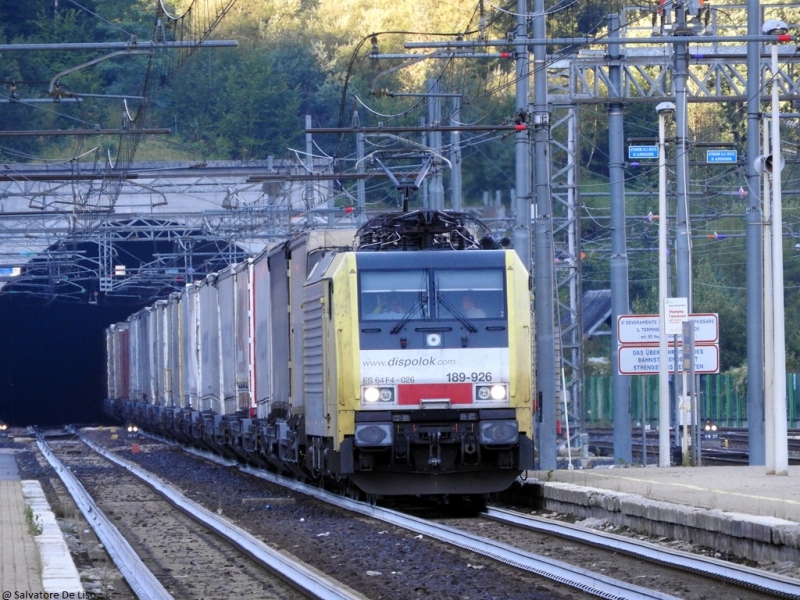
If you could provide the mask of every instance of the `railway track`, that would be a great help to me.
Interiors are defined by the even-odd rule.
[[[644,562],[654,567],[652,571],[633,567],[630,572],[632,577],[640,581],[646,578],[669,579],[680,583],[684,590],[676,590],[685,598],[685,589],[696,585],[701,589],[710,579],[718,581],[732,597],[743,598],[743,591],[755,592],[757,598],[773,597],[800,598],[800,580],[707,556],[677,550],[642,539],[612,534],[583,526],[491,506],[482,516],[512,531],[520,529],[530,532],[532,537],[524,538],[526,544],[539,545],[543,536],[548,541],[553,537],[570,542],[594,547],[613,553],[611,569],[625,573],[626,569],[621,562],[623,556],[640,564]],[[658,573],[658,565],[667,568],[663,574]],[[677,578],[677,571],[684,573]]]
[[[46,441],[40,436],[38,447],[58,474],[88,521],[104,544],[115,563],[138,598],[165,600],[169,598],[228,598],[232,597],[278,599],[303,597],[360,600],[366,598],[339,582],[316,571],[286,553],[278,553],[225,519],[191,501],[148,474],[110,462],[79,440]],[[149,480],[143,485],[142,475]]]
[[[302,557],[307,564],[314,564],[318,572],[355,585],[365,598],[457,598],[468,596],[474,599],[508,597],[582,600],[595,596],[574,591],[560,584],[538,583],[536,579],[504,565],[478,567],[475,556],[468,552],[458,552],[424,536],[330,507],[315,499],[311,499],[243,473],[187,455],[175,448],[142,440],[139,454],[132,454],[131,442],[111,441],[111,454],[121,454],[156,467],[164,482],[169,479],[184,497],[195,499],[212,513],[221,513],[231,523],[248,529],[278,551]],[[216,580],[225,590],[207,590],[203,593],[184,591],[162,598],[271,598],[270,594],[231,593],[225,562],[217,561],[215,565],[206,565],[196,579],[192,570],[180,572],[196,585],[206,577]],[[69,445],[63,450],[73,472],[98,470],[97,457],[78,447],[73,439],[54,444]],[[115,471],[100,487],[113,487],[109,482],[121,481],[121,472]],[[297,598],[301,595],[290,590],[283,598]],[[111,472],[104,459],[100,462],[107,475]],[[160,537],[183,537],[169,533]],[[138,501],[134,505],[150,503]],[[113,519],[121,516],[115,512]]]
[[[749,435],[747,429],[739,428],[719,428],[716,433],[716,439],[703,441],[702,450],[702,463],[707,466],[720,465],[749,465]],[[591,427],[586,430],[589,435],[589,450],[598,456],[613,456],[613,430],[609,428]],[[657,430],[650,430],[645,434],[647,464],[657,464],[659,457],[659,435]],[[788,436],[789,465],[800,465],[800,429],[789,429]],[[632,460],[637,464],[642,462],[642,439],[641,430],[632,432]],[[674,448],[675,455],[673,462],[680,465],[680,453]],[[672,432],[669,439],[674,439]]]
[[[335,504],[338,508],[359,513],[361,517],[343,514],[350,527],[357,522],[360,531],[365,519],[380,519],[383,524],[373,526],[372,530],[388,525],[403,541],[392,544],[384,551],[381,546],[374,548],[379,555],[386,552],[401,560],[399,568],[425,573],[415,587],[431,598],[451,590],[455,575],[470,574],[471,598],[482,598],[475,590],[497,588],[498,576],[503,576],[506,583],[518,579],[527,586],[526,597],[534,598],[530,591],[549,587],[546,597],[554,597],[557,589],[575,599],[576,589],[582,594],[616,598],[704,598],[725,589],[738,598],[793,597],[800,595],[800,586],[788,594],[777,586],[794,584],[764,575],[771,583],[753,583],[759,571],[744,569],[744,575],[732,577],[733,566],[727,563],[726,576],[721,580],[709,572],[708,561],[689,554],[681,555],[678,571],[673,565],[677,562],[675,551],[664,550],[658,559],[645,564],[641,555],[623,557],[619,548],[620,540],[610,547],[602,548],[589,539],[597,534],[588,529],[572,534],[565,547],[564,538],[551,532],[532,533],[529,523],[524,530],[517,525],[498,524],[498,511],[490,511],[487,517],[495,520],[474,519],[434,521],[421,519],[344,499],[295,482],[283,482],[295,492],[299,491]],[[408,551],[398,552],[397,547],[408,547],[409,536],[416,542],[435,540],[448,545],[450,549],[438,553],[436,560],[425,566],[415,567],[409,565]],[[186,457],[194,466],[190,468],[196,476],[200,464],[205,473],[202,478],[213,477],[213,471],[231,474],[231,470]],[[159,453],[176,453],[163,447],[159,450],[127,456],[138,463],[157,462],[152,459]],[[564,587],[532,582],[531,574],[570,585],[574,591],[566,592]],[[383,588],[379,595],[385,598],[406,598],[409,591],[404,585],[401,592]],[[271,487],[278,479],[261,471],[244,468],[249,475],[269,478]],[[359,587],[356,578],[348,583],[369,597],[375,597],[369,587]],[[498,561],[515,568],[497,573],[491,564]],[[102,444],[104,436],[86,432]],[[389,528],[378,532],[378,539],[390,533]],[[359,544],[373,544],[374,536],[363,540]],[[437,583],[438,577],[446,577],[445,584]],[[186,481],[177,481],[178,487],[184,488]],[[690,577],[681,569],[695,571]],[[444,585],[438,593],[434,591],[437,585]],[[488,575],[488,580],[481,583],[482,575]],[[526,574],[513,574],[521,568]],[[405,584],[413,584],[413,579],[406,579]],[[219,507],[227,513],[230,507]],[[117,444],[115,455],[121,453]]]

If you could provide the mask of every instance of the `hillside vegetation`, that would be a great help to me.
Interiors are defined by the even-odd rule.
[[[497,5],[466,0],[400,0],[379,4],[369,0],[238,0],[210,38],[237,41],[238,47],[201,49],[169,82],[147,81],[148,61],[145,55],[119,55],[94,64],[86,64],[111,51],[6,51],[0,62],[0,98],[47,99],[56,74],[63,101],[56,104],[0,104],[0,129],[118,128],[125,108],[135,107],[146,84],[160,89],[148,107],[147,127],[171,128],[171,135],[145,137],[137,149],[137,160],[243,160],[300,157],[305,148],[304,118],[311,114],[313,127],[339,127],[353,124],[418,125],[428,112],[422,94],[434,80],[443,94],[461,94],[458,122],[480,126],[513,122],[516,117],[514,60],[496,58],[422,60],[406,64],[399,59],[375,61],[370,52],[403,54],[405,41],[475,39],[483,32],[488,39],[504,38],[515,25],[516,2]],[[692,201],[694,311],[720,313],[723,371],[746,363],[744,249],[744,170],[741,166],[722,173],[709,167],[693,167],[688,184]],[[152,40],[156,16],[156,0],[29,0],[0,3],[0,44],[50,44]],[[608,289],[610,248],[607,108],[601,104],[580,106],[579,123],[584,289]],[[628,250],[632,313],[656,312],[657,284],[657,174],[654,169],[627,169]],[[463,197],[467,207],[498,196],[510,217],[515,164],[513,131],[463,134]],[[793,325],[800,314],[800,254],[794,248],[800,225],[794,139],[786,147],[788,167],[784,172],[787,350],[790,369],[800,369],[800,331]],[[4,137],[0,141],[0,155],[4,162],[103,161],[117,152],[117,139],[58,136]],[[741,104],[691,104],[690,142],[733,142],[743,157],[747,114]],[[600,5],[582,0],[573,4],[559,2],[548,8],[548,34],[554,36],[602,35],[606,28],[606,15],[624,8],[618,3]],[[332,135],[316,137],[319,156],[328,156],[340,171],[353,169],[354,136]],[[631,103],[625,106],[625,137],[656,137],[657,121],[653,105]],[[381,207],[396,202],[397,192],[382,183],[370,191],[370,201]],[[787,2],[784,9],[771,9],[770,17],[790,20],[798,10]],[[388,137],[368,139],[368,152],[397,143]],[[442,98],[443,121],[452,113],[452,96]],[[172,2],[171,13],[178,15],[193,3]],[[565,56],[574,49],[550,48],[551,52]],[[66,102],[77,95],[82,102]]]

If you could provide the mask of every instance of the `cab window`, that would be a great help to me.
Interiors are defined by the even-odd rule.
[[[424,319],[428,313],[427,306],[428,301],[427,274],[425,270],[398,270],[394,271],[362,271],[360,275],[360,307],[362,320],[401,319],[407,316],[411,319]]]
[[[435,273],[436,285],[436,301],[437,319],[449,319],[461,316],[470,319],[481,319],[488,318],[497,319],[506,317],[503,271],[496,269],[476,269],[472,270],[440,270]]]

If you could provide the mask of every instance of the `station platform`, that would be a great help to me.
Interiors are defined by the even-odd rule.
[[[0,531],[2,531],[2,544],[0,544],[0,580],[3,590],[12,592],[17,591],[43,592],[41,564],[37,548],[33,537],[29,530],[25,515],[26,505],[22,490],[22,485],[14,456],[9,453],[0,453]]]
[[[63,536],[38,481],[32,480],[21,480],[13,453],[0,448],[0,530],[3,539],[0,545],[0,592],[10,592],[10,597],[15,597],[15,593],[69,592],[73,593],[84,592],[78,573]]]
[[[596,518],[650,534],[694,543],[755,560],[800,562],[800,466],[790,466],[788,475],[767,475],[765,466],[661,467],[623,467],[614,466],[589,469],[561,469],[549,471],[530,471],[521,488],[543,509],[573,514],[582,518]]]

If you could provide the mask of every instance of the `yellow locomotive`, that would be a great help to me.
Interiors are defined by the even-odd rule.
[[[253,259],[198,282],[108,329],[108,410],[118,418],[135,421],[140,427],[304,479],[325,479],[371,495],[478,495],[505,489],[533,462],[531,304],[530,277],[516,253],[472,232],[482,225],[463,213],[425,210],[379,217],[357,231],[313,230],[270,248]]]

